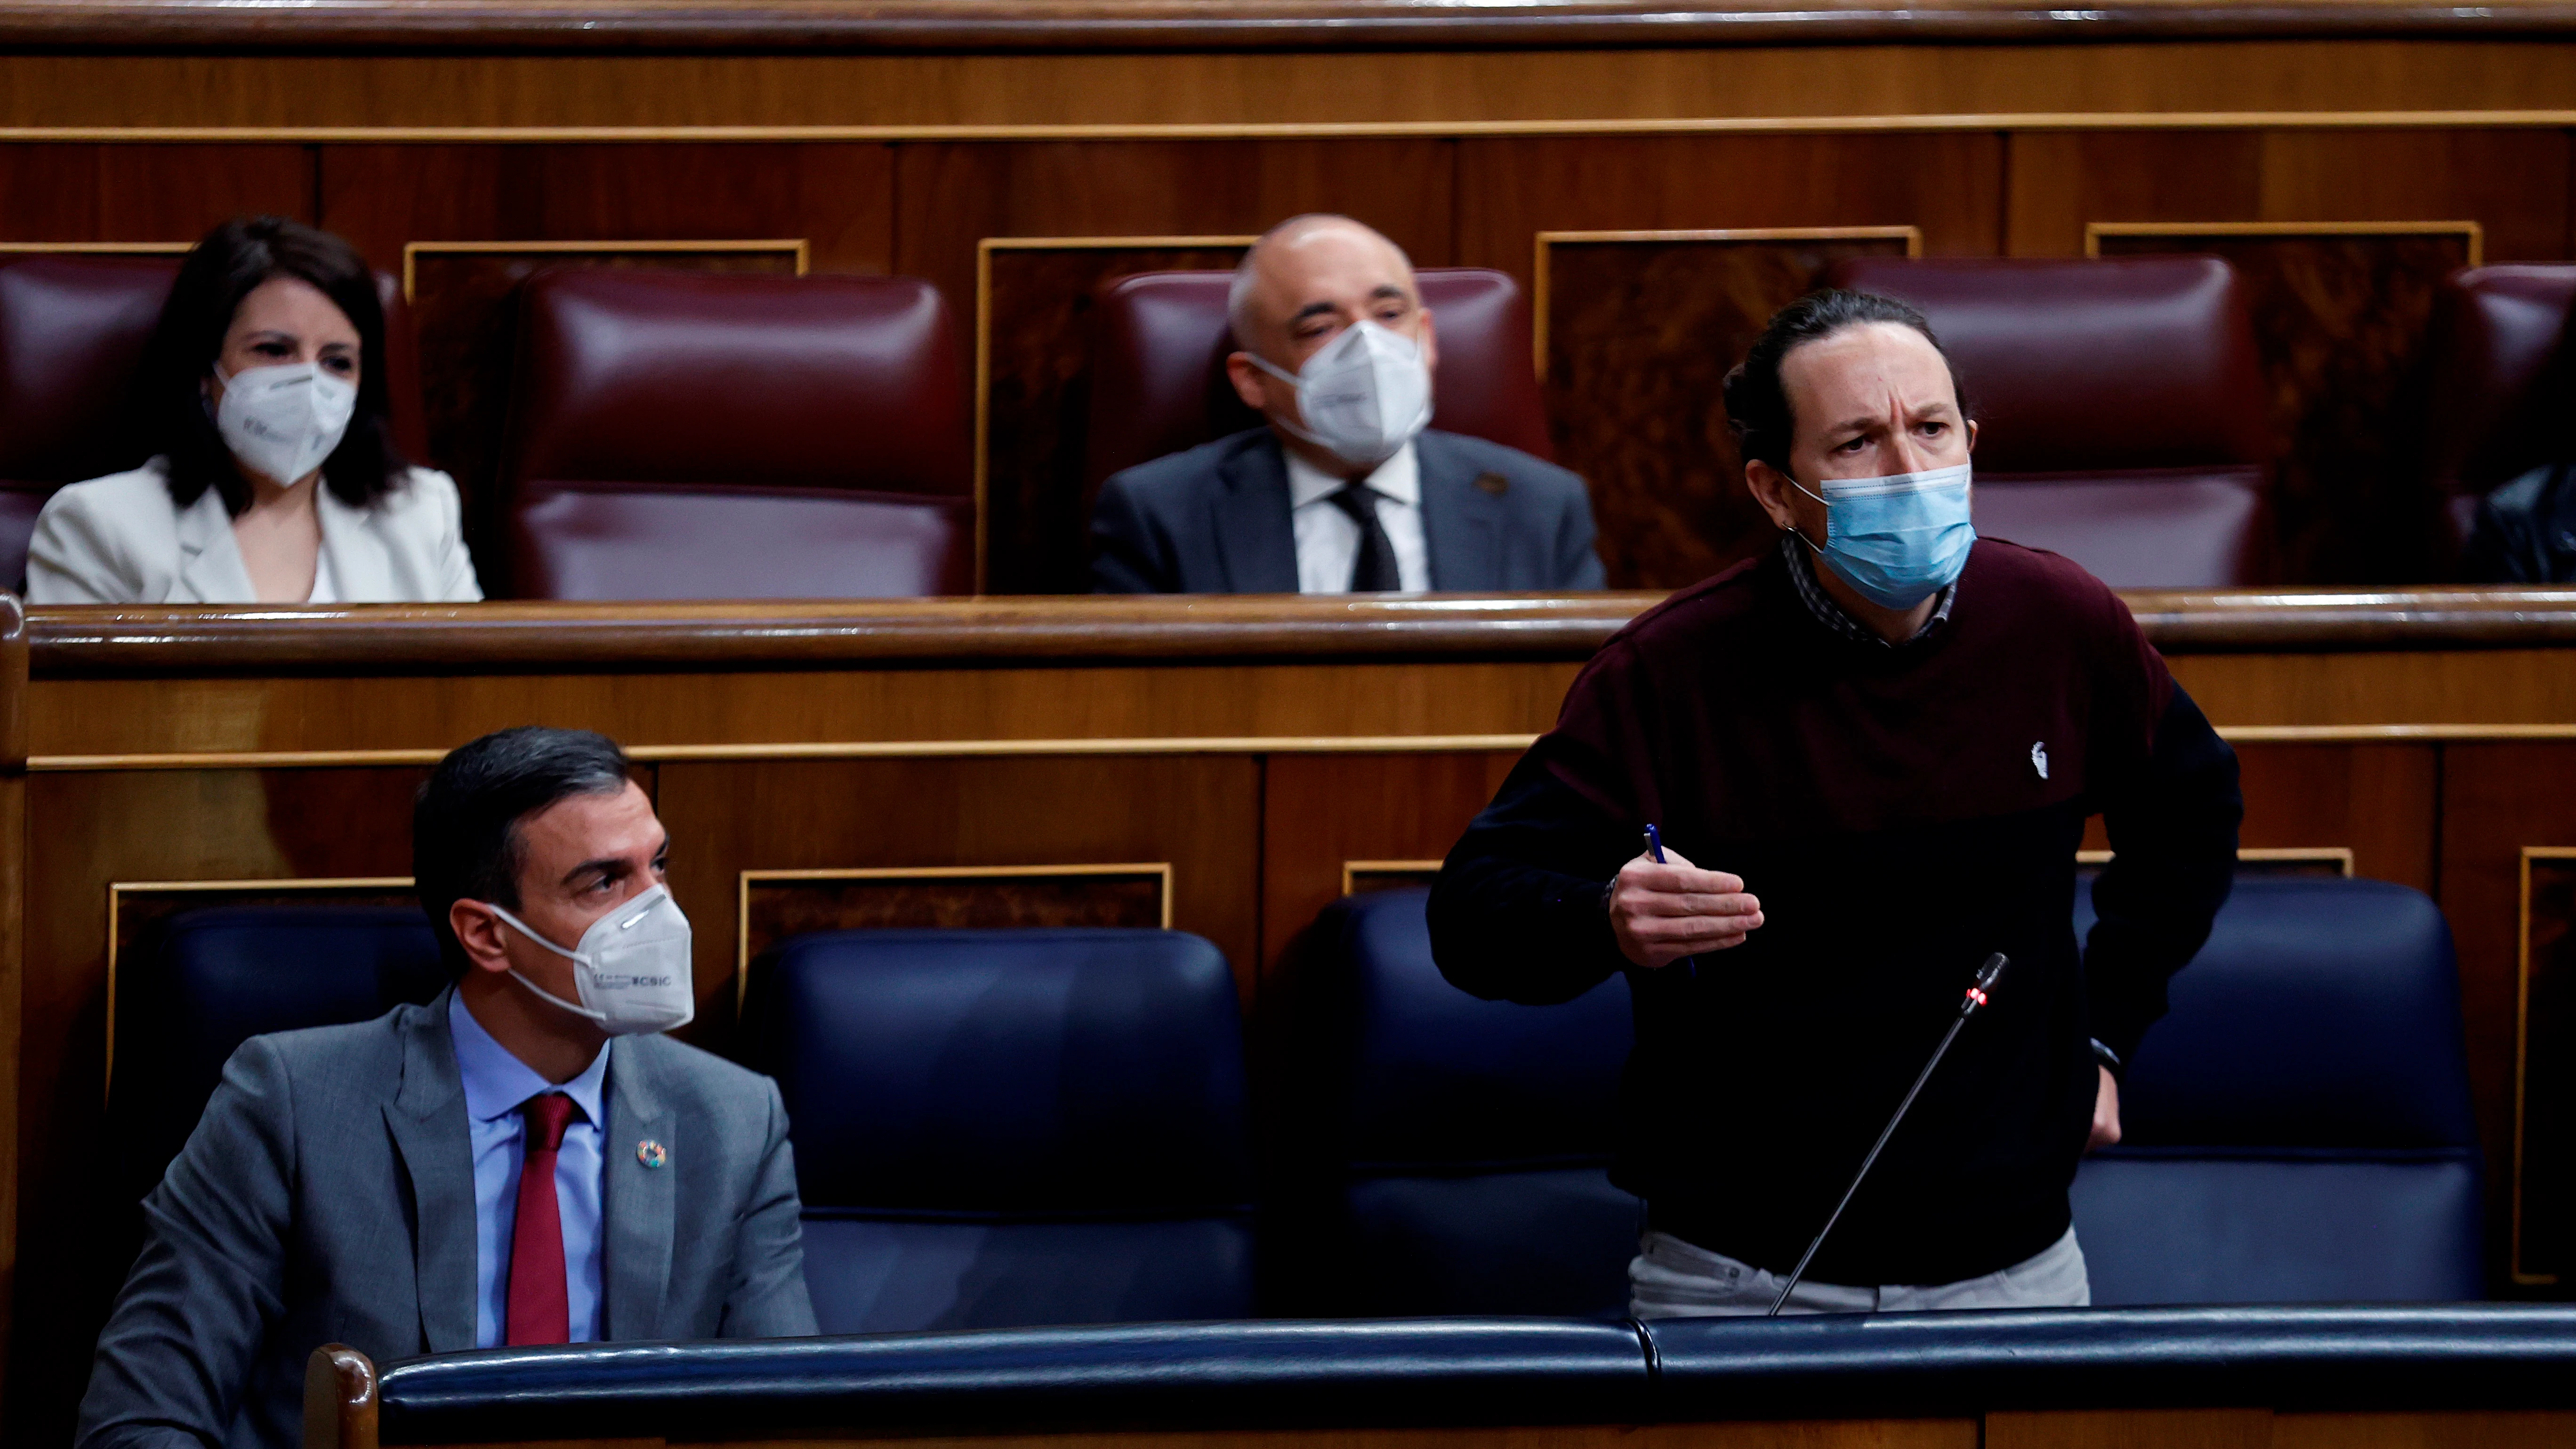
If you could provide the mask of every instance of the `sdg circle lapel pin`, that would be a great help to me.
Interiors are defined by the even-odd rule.
[[[668,1152],[662,1144],[652,1139],[646,1139],[639,1142],[636,1149],[636,1158],[646,1169],[657,1169],[665,1166],[668,1160]]]

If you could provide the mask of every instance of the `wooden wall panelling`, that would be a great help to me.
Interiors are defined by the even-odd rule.
[[[2435,223],[2235,223],[2148,230],[2149,224],[2093,223],[2087,241],[2103,256],[2183,252],[2220,254],[2243,276],[2273,408],[2282,466],[2274,496],[2285,578],[2294,583],[2361,583],[2428,578],[2436,566],[2439,500],[2415,475],[2407,460],[2406,394],[2429,330],[2435,287],[2445,275],[2479,260],[2478,232],[2474,222]]]
[[[289,143],[262,144],[0,144],[0,241],[194,242],[215,225],[234,216],[268,213],[310,222],[314,219],[315,173],[312,147]]]
[[[1433,140],[1105,140],[907,144],[896,157],[897,269],[931,279],[962,308],[985,293],[981,269],[986,239],[1013,239],[992,251],[986,444],[989,589],[1002,592],[1087,592],[1087,500],[1080,495],[1089,301],[1099,283],[1134,271],[1233,265],[1234,248],[1147,241],[1095,250],[1019,246],[1026,239],[1250,238],[1292,215],[1317,211],[1347,212],[1387,233],[1422,266],[1446,264],[1453,240],[1450,143]]]
[[[696,967],[703,1020],[731,1015],[743,871],[1171,863],[1171,925],[1211,939],[1226,953],[1248,995],[1258,955],[1259,766],[1250,756],[1033,756],[958,759],[666,764],[660,768],[658,804],[673,841],[672,890],[696,926]]]
[[[1590,487],[1598,531],[1596,544],[1613,588],[1677,588],[1696,581],[1769,545],[1779,533],[1748,492],[1721,398],[1722,376],[1746,353],[1772,312],[1815,287],[1829,265],[1849,257],[1919,255],[1921,232],[1909,226],[1720,231],[1540,232],[1533,264],[1543,388],[1560,462],[1583,475]]]
[[[25,1233],[49,1251],[21,1263],[14,1287],[14,1321],[45,1324],[45,1333],[18,1335],[12,1345],[12,1442],[67,1442],[95,1336],[131,1257],[137,1224],[131,1203],[119,1201],[102,1114],[109,1023],[106,972],[109,885],[119,881],[227,881],[314,875],[396,877],[410,874],[409,808],[421,769],[347,771],[192,771],[50,776],[30,782],[28,813],[45,824],[46,847],[28,860],[27,972],[22,985],[18,1198]],[[327,859],[323,871],[301,863]]]
[[[26,875],[30,841],[27,826],[27,736],[29,677],[28,635],[22,606],[11,597],[0,601],[0,1427],[10,1422],[16,1396],[7,1368],[14,1356],[15,1291],[18,1274],[22,1152],[21,1112]]]
[[[2508,1270],[2517,1285],[2558,1286],[2576,1274],[2570,1260],[2571,1224],[2576,1218],[2576,1080],[2569,1047],[2576,1042],[2576,847],[2525,847],[2519,937],[2514,1149]]]
[[[2250,852],[2339,846],[2352,851],[2351,874],[2391,881],[2431,894],[2436,888],[2435,849],[2439,792],[2439,746],[2428,743],[2246,743],[2237,745],[2247,809],[2241,839]]]
[[[960,867],[837,868],[742,871],[737,904],[736,993],[746,990],[749,965],[771,948],[795,936],[822,931],[901,928],[972,929],[1094,927],[1172,929],[1171,864],[1156,862]]]
[[[2009,256],[2076,257],[2085,255],[2086,224],[2097,221],[2168,222],[2258,219],[2262,204],[2262,135],[2251,130],[2193,130],[2169,131],[2013,131],[2006,139],[2006,208],[2002,253]]]
[[[1909,116],[2008,112],[2345,111],[2562,108],[2576,88],[2576,43],[2534,37],[1990,44],[1779,44],[1620,49],[1307,50],[1258,54],[821,54],[802,31],[770,54],[240,53],[230,48],[177,46],[151,54],[33,52],[0,57],[0,126],[547,126],[1189,124],[1783,116]]]
[[[2272,1449],[2273,1414],[2266,1409],[2209,1409],[2205,1408],[1989,1412],[1985,1417],[1982,1449]]]
[[[1737,319],[1766,320],[1769,310],[1794,297],[1800,273],[1840,254],[1888,244],[1853,241],[1710,249],[1711,268],[1598,246],[1559,249],[1549,287],[1549,404],[1560,460],[1591,481],[1611,578],[1668,587],[1692,582],[1759,544],[1758,512],[1731,469],[1716,384],[1751,338]],[[1458,264],[1503,268],[1536,295],[1534,237],[1543,232],[1916,227],[1923,255],[1991,255],[1998,249],[2003,177],[2003,141],[1992,133],[1951,134],[1473,139],[1458,143]],[[1656,370],[1611,381],[1601,369],[1634,363]]]
[[[2516,1449],[2576,1442],[2576,1415],[2561,1411],[2473,1411],[2442,1413],[2359,1413],[2281,1412],[2272,1417],[2271,1449]]]
[[[2517,1055],[2524,852],[2531,847],[2576,848],[2576,741],[2451,744],[2444,749],[2440,901],[2457,943],[2472,1078],[2490,1187],[2489,1254],[2498,1283],[2508,1281],[2514,1167],[2514,1067]],[[2549,1019],[2560,1040],[2532,1040],[2531,1053],[2569,1056],[2563,1009]],[[2562,1184],[2570,1167],[2562,1157],[2546,1166]],[[2551,937],[2551,960],[2562,949],[2563,937]]]
[[[1194,238],[996,239],[980,245],[974,295],[976,474],[979,522],[978,592],[1064,594],[1089,592],[1088,525],[1091,499],[1084,488],[1092,305],[1097,292],[1116,278],[1144,271],[1232,268],[1251,236]]]
[[[1279,967],[1299,933],[1344,892],[1344,877],[1349,861],[1436,861],[1445,856],[1477,813],[1485,807],[1521,754],[1517,750],[1445,754],[1272,755],[1267,759],[1262,822],[1262,954],[1265,976]]]

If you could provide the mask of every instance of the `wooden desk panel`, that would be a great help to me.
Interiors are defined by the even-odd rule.
[[[1255,1032],[1295,940],[1357,862],[1387,880],[1439,857],[1554,711],[1583,658],[1652,596],[1608,595],[1562,600],[1038,600],[789,606],[364,608],[299,622],[220,610],[39,611],[0,658],[0,823],[26,850],[0,849],[0,972],[17,972],[0,1024],[17,1158],[0,1210],[20,1214],[13,1297],[20,1320],[47,1326],[13,1345],[10,1429],[31,1443],[59,1440],[132,1239],[100,1148],[108,1037],[110,884],[406,876],[410,793],[439,752],[492,727],[531,722],[596,726],[637,748],[675,842],[673,887],[698,928],[699,1040],[721,1048],[731,1025],[747,872],[1056,869],[1046,890],[1167,891],[1173,925],[1215,940],[1235,964]],[[2487,594],[2134,596],[2132,606],[2212,719],[2239,741],[2248,786],[2248,846],[2350,850],[2359,871],[2435,892],[2457,932],[2501,1286],[2506,1284],[2514,1178],[2520,851],[2576,838],[2576,590]],[[798,921],[828,918],[829,893],[803,899]]]

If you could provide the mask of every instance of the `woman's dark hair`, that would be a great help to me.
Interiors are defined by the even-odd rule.
[[[1963,421],[1970,415],[1968,399],[1956,365],[1921,312],[1900,301],[1872,293],[1847,290],[1822,290],[1806,295],[1774,314],[1743,360],[1723,380],[1723,401],[1743,460],[1759,460],[1786,474],[1794,433],[1794,417],[1779,375],[1785,357],[1797,347],[1867,323],[1894,323],[1919,332],[1940,354],[1949,372]]]
[[[515,912],[521,907],[516,881],[524,856],[519,826],[529,816],[574,795],[609,795],[624,791],[629,763],[616,742],[590,731],[523,726],[490,733],[448,753],[416,794],[413,828],[414,875],[417,892],[452,973],[461,977],[468,964],[448,922],[451,905],[461,899],[493,902]]]
[[[169,488],[175,503],[184,510],[213,486],[236,517],[249,507],[253,495],[217,428],[203,392],[236,312],[247,294],[274,277],[293,276],[320,290],[347,316],[361,338],[360,374],[354,414],[344,438],[322,465],[323,480],[337,498],[353,507],[367,507],[400,484],[407,466],[391,439],[383,314],[372,273],[358,253],[338,237],[284,218],[265,216],[228,221],[213,230],[185,257],[150,342],[139,382],[143,420],[154,450],[169,458]]]

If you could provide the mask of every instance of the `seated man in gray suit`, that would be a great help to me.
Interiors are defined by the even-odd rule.
[[[255,1037],[235,1052],[189,1143],[144,1203],[146,1239],[99,1345],[77,1441],[83,1446],[292,1446],[299,1442],[305,1358],[335,1340],[382,1359],[510,1344],[812,1335],[817,1330],[802,1276],[797,1192],[781,1097],[771,1081],[658,1034],[692,1018],[690,930],[663,883],[666,834],[615,743],[587,732],[524,728],[488,735],[449,754],[419,793],[414,820],[415,877],[457,983],[427,1007],[404,1007],[372,1022]]]
[[[1200,593],[1568,590],[1604,587],[1584,483],[1573,473],[1492,441],[1428,430],[1436,350],[1432,314],[1421,305],[1410,260],[1389,239],[1350,218],[1314,214],[1282,222],[1245,254],[1229,294],[1229,321],[1237,347],[1226,366],[1236,393],[1267,425],[1123,471],[1105,481],[1093,514],[1094,591]]]

